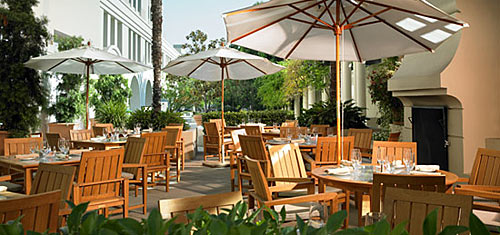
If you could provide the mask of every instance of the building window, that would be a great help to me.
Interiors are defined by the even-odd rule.
[[[123,27],[122,23],[118,21],[117,28],[117,45],[119,49],[123,56],[123,49],[122,36],[123,38],[122,27]]]
[[[137,7],[136,2],[137,0],[133,0],[133,8],[136,9],[136,5]]]
[[[137,8],[138,12],[140,13],[142,9],[142,1],[140,0],[136,0],[138,1]]]
[[[132,59],[132,31],[133,30],[129,29],[128,36],[128,58],[131,59]]]
[[[138,62],[142,62],[142,58],[140,57],[142,57],[141,50],[141,38],[138,34],[138,47],[137,45],[138,49],[138,53],[137,51],[138,56],[137,60]]]
[[[133,32],[133,45],[132,43],[133,47],[132,49],[133,51],[133,58],[132,56],[133,60],[135,60],[136,62],[137,58],[136,51],[137,36],[135,32]]]
[[[108,40],[108,34],[107,36],[108,30],[108,16],[107,12],[104,11],[103,18],[103,48],[104,48],[108,46],[107,42]]]
[[[110,45],[116,45],[116,41],[115,40],[116,36],[115,31],[115,19],[112,15],[111,18],[110,24],[111,22],[110,29]]]

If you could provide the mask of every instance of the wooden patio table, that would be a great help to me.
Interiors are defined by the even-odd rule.
[[[24,194],[17,193],[6,191],[2,191],[4,192],[0,192],[0,200],[4,200],[15,199],[25,197],[28,195]]]
[[[318,185],[318,192],[321,193],[325,192],[327,186],[329,186],[341,189],[345,191],[346,195],[348,195],[353,192],[359,195],[367,194],[371,195],[373,175],[373,170],[376,166],[369,164],[371,165],[363,165],[360,175],[354,176],[353,174],[343,175],[335,175],[327,174],[326,170],[328,169],[337,168],[335,167],[327,166],[314,169],[311,173],[313,177],[315,177],[319,180]],[[439,170],[440,173],[445,176],[445,183],[447,187],[447,192],[451,192],[453,184],[457,182],[458,178],[456,174],[450,172]],[[361,199],[361,203],[358,207],[358,223],[361,223],[362,208],[363,208]]]
[[[17,172],[21,172],[25,174],[24,181],[24,190],[26,193],[30,192],[32,184],[33,178],[33,172],[37,171],[40,161],[38,160],[30,160],[28,161],[19,159],[14,156],[0,156],[0,166]],[[77,166],[80,164],[80,157],[75,156],[68,160],[58,160],[55,158],[49,158],[49,161],[43,163],[45,163],[62,165]],[[69,152],[73,154],[76,153],[81,153],[81,150],[72,150]]]
[[[120,147],[125,146],[126,142],[126,140],[112,141],[106,141],[86,140],[74,140],[76,141],[71,141],[73,144],[74,148],[92,148],[95,150],[106,150]]]

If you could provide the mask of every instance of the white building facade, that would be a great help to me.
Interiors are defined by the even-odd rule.
[[[54,35],[81,36],[93,46],[147,65],[152,66],[151,50],[152,42],[152,24],[150,10],[150,1],[146,0],[41,0],[34,10],[37,16],[46,16],[49,22],[48,26],[49,32]],[[135,110],[145,106],[150,106],[152,102],[153,70],[141,73],[124,75],[128,80],[128,84],[132,91],[132,96],[129,101],[129,110]],[[162,40],[163,66],[180,55],[167,41]]]

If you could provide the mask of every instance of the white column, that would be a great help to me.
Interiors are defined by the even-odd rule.
[[[304,109],[308,109],[308,91],[307,89],[303,89],[302,100],[302,108]]]
[[[294,98],[294,114],[295,118],[299,118],[298,117],[300,114],[300,95],[296,95]]]
[[[354,71],[356,84],[355,89],[355,99],[357,106],[362,107],[362,108],[366,107],[366,79],[365,66],[363,63],[357,62],[353,62]]]
[[[352,95],[351,88],[352,85],[351,80],[351,70],[349,67],[349,63],[351,62],[341,62],[341,98],[342,102],[352,99]]]
[[[312,86],[308,86],[307,91],[308,89],[308,95],[307,93],[308,99],[308,108],[312,108],[313,105],[316,101],[316,94],[315,90]]]

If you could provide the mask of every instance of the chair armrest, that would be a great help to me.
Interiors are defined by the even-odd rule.
[[[147,164],[143,164],[131,163],[124,163],[122,166],[122,168],[146,168],[147,166]]]
[[[488,191],[493,192],[500,193],[500,186],[496,186],[480,185],[457,185],[456,189],[457,188],[458,188],[466,190],[471,190]]]
[[[3,175],[5,176],[0,176],[0,182],[5,181],[10,181],[11,179],[11,175]]]
[[[466,195],[475,196],[488,199],[496,200],[500,200],[500,186],[493,186],[471,185],[459,185],[461,186],[455,188],[455,194]]]
[[[297,183],[304,182],[310,182],[314,179],[310,178],[282,178],[271,177],[267,178],[268,181],[272,181],[289,182],[293,182]]]
[[[116,183],[121,182],[125,180],[124,178],[117,178],[119,179],[107,180],[95,182],[83,183],[74,183],[74,187],[82,187],[95,185],[111,183]]]
[[[295,197],[287,198],[273,199],[275,200],[263,202],[263,204],[269,207],[271,206],[289,204],[293,204],[306,202],[325,201],[333,200],[336,201],[339,194],[332,192],[328,193],[314,194]]]
[[[469,182],[469,178],[467,178],[459,177],[457,181],[455,182],[460,183],[468,183]]]
[[[310,157],[309,154],[302,154],[304,161],[305,159],[308,163],[313,164],[315,163],[315,160]]]

